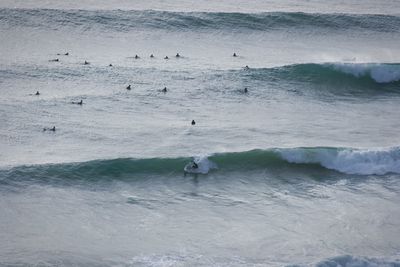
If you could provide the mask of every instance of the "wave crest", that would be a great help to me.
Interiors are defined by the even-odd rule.
[[[360,77],[367,76],[371,78],[378,83],[387,83],[400,81],[400,64],[346,64],[342,64],[338,64],[326,65],[331,67],[335,70],[345,73],[350,74],[356,77]]]
[[[286,81],[287,80],[319,84],[329,84],[336,85],[340,84],[345,85],[351,85],[355,87],[370,88],[368,87],[375,88],[380,85],[391,84],[397,84],[400,80],[400,63],[319,63],[305,63],[303,64],[295,64],[271,68],[256,68],[248,70],[245,75],[252,79],[267,81],[277,79]]]
[[[283,149],[277,150],[282,158],[290,163],[305,164],[318,164],[326,168],[349,174],[368,175],[374,174],[381,175],[389,173],[400,173],[400,147],[394,147],[387,149],[345,149],[323,148],[311,148]]]
[[[347,174],[362,175],[382,175],[390,173],[400,174],[400,147],[373,149],[359,149],[324,147],[313,147],[309,148],[277,148],[265,150],[254,150],[242,152],[222,153],[192,158],[187,157],[175,158],[126,159],[98,160],[86,162],[74,163],[51,164],[15,167],[10,170],[0,170],[0,180],[38,179],[42,181],[58,179],[62,180],[69,179],[80,179],[89,180],[123,178],[130,178],[136,175],[168,175],[174,173],[183,173],[184,171],[193,173],[206,174],[213,170],[220,172],[241,172],[270,169],[276,171],[292,171],[296,173],[300,171],[314,171],[323,168]],[[198,169],[189,171],[185,168],[194,160],[199,164]]]

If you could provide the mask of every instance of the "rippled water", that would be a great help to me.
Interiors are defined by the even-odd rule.
[[[399,121],[400,55],[399,51],[400,7],[398,1],[383,1],[329,1],[223,1],[215,2],[163,1],[134,2],[118,1],[61,1],[49,3],[41,1],[1,1],[0,6],[0,193],[0,265],[164,266],[399,266],[399,189],[400,157],[398,137]]]

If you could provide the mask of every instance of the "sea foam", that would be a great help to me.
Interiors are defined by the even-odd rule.
[[[321,148],[317,148],[311,149],[307,148],[287,149],[279,149],[277,150],[281,157],[291,163],[314,164],[319,164],[326,168],[339,171],[344,173],[351,174],[369,175],[373,174],[382,175],[388,173],[400,173],[400,147],[392,147],[394,148],[383,149],[343,149]]]
[[[364,64],[342,63],[338,63],[336,64],[328,64],[334,69],[345,73],[350,74],[356,77],[369,76],[378,83],[388,83],[393,82],[400,81],[400,64]]]

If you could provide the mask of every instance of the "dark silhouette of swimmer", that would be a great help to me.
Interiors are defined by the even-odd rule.
[[[40,95],[39,91],[38,91],[34,94],[36,95]]]
[[[56,59],[48,60],[51,62],[59,62],[59,59],[57,57]]]
[[[109,67],[112,67],[114,65],[110,64],[109,63]]]
[[[250,69],[248,65],[246,65],[244,69],[246,70]]]
[[[85,60],[84,65],[89,65],[90,63],[89,62]]]
[[[194,160],[192,163],[192,168],[194,169],[198,169],[199,166],[198,165]]]
[[[233,57],[237,57],[237,54],[235,53],[233,53]]]
[[[68,56],[69,54],[69,52],[67,52],[63,55]]]
[[[195,125],[197,123],[193,120],[192,119],[191,125]]]
[[[168,55],[167,57],[166,55],[164,59],[169,59]]]
[[[166,93],[167,91],[167,87],[164,87],[162,90],[162,92]]]
[[[131,90],[131,85],[129,84],[126,88],[127,90]]]
[[[135,59],[139,59],[140,57],[137,55],[135,55]]]
[[[51,128],[43,128],[43,131],[51,131],[55,132],[56,131],[56,127],[54,126]]]
[[[154,55],[152,54],[151,53],[150,58],[154,58]]]
[[[176,58],[179,58],[180,56],[180,54],[178,52],[176,55]]]
[[[83,104],[83,100],[78,101],[80,102],[74,102],[74,101],[70,103],[74,104],[81,105]]]
[[[248,90],[246,86],[244,89],[244,93],[248,93]]]

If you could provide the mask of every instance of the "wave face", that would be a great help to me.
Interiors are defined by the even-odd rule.
[[[44,179],[49,178],[54,179],[63,178],[88,180],[102,178],[116,178],[134,174],[157,174],[182,173],[193,160],[198,164],[198,168],[193,173],[206,174],[213,170],[225,172],[238,171],[248,171],[260,169],[289,170],[293,168],[294,172],[298,166],[310,170],[325,168],[347,174],[364,175],[382,175],[390,173],[400,174],[400,148],[396,147],[385,149],[359,149],[315,147],[313,148],[278,148],[266,150],[254,150],[243,152],[221,153],[208,156],[172,158],[130,159],[96,160],[87,162],[25,166],[16,167],[7,171],[1,171],[7,179],[13,180],[22,177],[28,177],[32,179]]]
[[[0,22],[11,27],[19,26],[30,27],[42,27],[56,30],[62,27],[72,27],[87,30],[98,28],[117,31],[129,31],[135,29],[157,29],[181,31],[207,30],[248,31],[265,31],[286,29],[290,30],[297,29],[314,31],[318,29],[327,30],[343,30],[383,32],[400,33],[400,16],[388,15],[329,14],[293,12],[274,12],[250,14],[242,13],[212,12],[172,12],[148,10],[144,11],[123,11],[119,10],[107,11],[69,10],[43,9],[0,9]]]
[[[278,81],[283,84],[289,82],[298,82],[317,85],[324,85],[331,86],[333,90],[336,90],[338,85],[342,85],[349,89],[353,88],[372,89],[391,88],[397,92],[400,85],[400,64],[370,63],[322,63],[320,64],[310,63],[304,64],[296,64],[270,68],[252,68],[248,70],[211,71],[200,75],[207,75],[207,77],[193,75],[194,78],[209,79],[215,79],[215,76],[221,77],[222,76],[230,80],[238,77],[249,83],[260,81],[268,83],[275,83]],[[116,73],[110,72],[103,67],[93,67],[85,72],[66,66],[54,68],[31,66],[24,66],[19,68],[9,69],[0,69],[0,76],[4,79],[46,79],[50,78],[58,80],[72,80],[77,79],[82,80],[99,79],[106,83],[114,79],[124,79],[128,80],[131,74],[131,69],[120,67]],[[146,79],[146,75],[150,75],[156,71],[152,68],[144,68],[136,75],[141,75]],[[171,70],[159,72],[159,76],[166,75],[178,75],[182,72]]]
[[[356,63],[330,63],[316,64],[311,63],[307,64],[297,64],[274,68],[258,69],[250,70],[249,74],[252,78],[264,80],[269,79],[274,76],[284,80],[293,80],[304,81],[321,84],[326,83],[357,84],[366,86],[371,85],[397,83],[400,81],[400,64]]]

